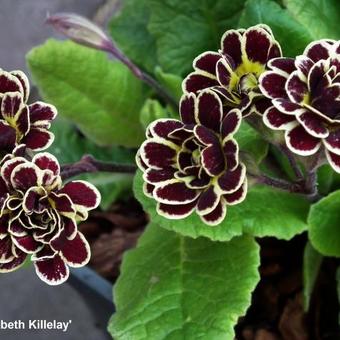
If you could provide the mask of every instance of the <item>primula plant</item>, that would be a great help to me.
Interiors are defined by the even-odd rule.
[[[85,18],[67,13],[49,16],[46,22],[73,41],[50,40],[27,55],[29,68],[42,97],[56,106],[63,119],[55,120],[61,127],[75,125],[67,137],[57,130],[54,143],[50,128],[58,110],[53,106],[41,101],[28,105],[29,84],[25,75],[18,71],[0,73],[0,146],[2,155],[0,177],[0,268],[2,272],[14,270],[30,258],[39,277],[49,284],[60,284],[68,278],[70,268],[86,265],[90,258],[90,246],[79,229],[91,210],[97,208],[105,210],[115,201],[124,199],[133,193],[148,216],[148,224],[135,249],[128,251],[122,262],[120,275],[114,286],[115,313],[110,321],[109,330],[114,339],[254,339],[242,331],[242,321],[250,319],[258,300],[258,291],[266,281],[266,243],[293,244],[297,240],[303,249],[303,284],[288,293],[289,298],[303,290],[304,301],[294,300],[300,311],[299,327],[305,332],[302,337],[284,329],[282,319],[270,338],[305,339],[305,334],[322,338],[306,328],[303,313],[311,313],[324,267],[331,263],[332,282],[337,279],[340,288],[340,48],[338,18],[340,8],[336,1],[314,0],[307,4],[292,0],[280,1],[261,0],[233,1],[146,1],[128,0],[110,20],[109,33]],[[71,148],[71,158],[59,151]],[[73,139],[73,145],[63,143],[63,139]],[[334,297],[336,290],[334,283],[330,289]]]

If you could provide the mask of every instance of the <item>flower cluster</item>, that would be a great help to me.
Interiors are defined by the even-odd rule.
[[[194,60],[193,65],[195,71],[188,75],[183,82],[183,91],[196,93],[206,88],[210,88],[220,95],[223,101],[223,104],[230,108],[239,108],[244,117],[254,112],[259,114],[267,104],[268,100],[264,99],[262,94],[258,87],[258,78],[265,71],[268,60],[281,56],[281,50],[280,46],[273,36],[271,29],[266,25],[256,25],[246,30],[242,29],[226,31],[221,40],[221,49],[217,52],[205,52],[200,55]]]
[[[54,106],[39,101],[29,105],[27,103],[30,88],[28,80],[25,74],[20,71],[7,72],[0,69],[0,150],[4,153],[12,152],[16,145],[25,144],[27,148],[35,151],[39,151],[45,149],[51,145],[55,136],[48,130],[51,122],[56,116],[57,112]]]
[[[39,101],[28,106],[29,84],[26,76],[21,71],[7,72],[0,70],[0,100],[1,106],[0,129],[0,147],[2,158],[0,164],[0,272],[10,272],[20,267],[29,256],[35,267],[37,275],[45,282],[51,285],[61,284],[69,277],[69,267],[81,267],[89,261],[90,255],[89,245],[83,235],[78,231],[77,222],[85,220],[88,215],[88,211],[97,207],[101,196],[95,187],[85,181],[71,181],[63,185],[61,175],[60,165],[54,156],[46,152],[38,153],[34,155],[32,151],[39,151],[47,148],[52,142],[54,137],[52,133],[48,131],[51,122],[57,115],[56,109],[51,105]]]
[[[225,218],[227,205],[233,205],[241,202],[245,198],[247,190],[246,170],[244,164],[239,161],[239,153],[238,146],[233,136],[237,131],[240,125],[242,117],[240,110],[234,109],[226,113],[224,112],[222,101],[216,93],[208,89],[203,91],[198,96],[192,93],[184,94],[180,103],[180,110],[181,120],[169,119],[158,119],[147,128],[147,139],[142,145],[137,155],[137,163],[143,172],[145,182],[144,193],[158,201],[157,209],[159,214],[168,218],[177,219],[186,217],[195,211],[207,225],[217,225]]]
[[[295,58],[280,58],[272,59],[267,66],[271,69],[260,76],[260,87],[264,95],[272,100],[272,105],[264,112],[263,119],[265,124],[270,128],[276,130],[285,130],[285,142],[292,152],[302,156],[314,155],[323,147],[329,163],[335,171],[340,173],[340,42],[331,40],[319,40],[308,45],[303,54]]]

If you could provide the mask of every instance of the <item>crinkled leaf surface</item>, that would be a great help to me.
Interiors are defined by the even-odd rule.
[[[308,218],[309,230],[309,237],[312,244],[321,254],[328,256],[333,256],[340,257],[340,190],[337,190],[318,202],[312,205]]]
[[[135,195],[145,209],[150,215],[153,222],[169,230],[173,230],[185,236],[195,237],[204,236],[214,240],[225,241],[245,233],[260,237],[271,236],[287,240],[307,229],[306,221],[309,207],[308,201],[301,196],[274,189],[266,186],[255,186],[251,188],[244,202],[235,206],[229,206],[227,209],[227,215],[224,221],[219,225],[214,227],[208,226],[202,222],[195,212],[186,218],[178,220],[173,220],[165,218],[157,214],[156,209],[156,201],[145,196],[142,189],[143,181],[141,171],[138,171],[135,177],[134,186]]]
[[[305,247],[303,261],[303,280],[304,284],[303,288],[304,300],[304,310],[307,312],[309,308],[311,296],[313,292],[314,288],[319,272],[323,257],[319,252],[314,249],[310,242],[308,242]]]
[[[120,63],[112,61],[102,52],[77,45],[69,41],[48,40],[45,44],[32,50],[27,57],[30,69],[44,99],[57,106],[59,114],[73,121],[88,138],[101,145],[110,145],[115,144],[129,146],[138,146],[143,139],[144,134],[143,129],[139,121],[139,113],[145,99],[144,93],[145,89],[140,81],[134,77],[128,69]]]
[[[146,129],[150,123],[157,119],[170,117],[168,112],[167,112],[166,108],[164,108],[158,100],[154,99],[150,99],[148,98],[145,102],[141,110],[140,115],[140,121],[143,127]]]
[[[205,238],[192,239],[164,229],[155,224],[149,226],[139,242],[137,248],[127,253],[124,258],[121,270],[121,275],[116,284],[114,295],[117,310],[110,322],[109,330],[114,339],[121,340],[189,339],[229,340],[234,337],[233,328],[237,321],[238,317],[244,314],[250,304],[252,292],[258,283],[259,249],[254,239],[249,236],[238,237],[228,242],[213,242]]]
[[[215,50],[219,48],[221,35],[228,29],[235,27],[239,18],[245,0],[236,1],[224,0],[166,0],[162,1],[156,0],[148,0],[150,11],[150,21],[148,27],[149,30],[156,39],[157,53],[159,64],[165,72],[183,75],[192,69],[192,61],[198,54],[210,49]]]
[[[118,45],[125,53],[130,58],[149,72],[153,72],[154,68],[157,64],[157,55],[155,38],[151,35],[147,28],[150,18],[150,12],[147,0],[124,0],[122,7],[113,17],[110,21],[109,28],[111,35]]]
[[[121,147],[100,147],[82,136],[67,120],[57,119],[52,125],[51,129],[55,135],[55,140],[48,151],[55,155],[61,164],[73,163],[81,159],[84,154],[90,154],[98,159],[112,162],[133,164],[134,160],[134,152]],[[116,199],[130,197],[132,193],[131,191],[133,178],[132,175],[113,173],[94,173],[92,174],[79,176],[76,178],[87,180],[96,186],[99,190],[102,196],[101,205],[102,209],[107,209]]]
[[[248,0],[242,13],[239,23],[239,27],[246,27],[257,24],[262,23],[269,25],[273,31],[276,39],[282,46],[284,55],[294,57],[297,55],[302,53],[306,45],[314,39],[310,31],[285,9],[275,2],[270,0]],[[317,25],[317,23],[310,22],[311,25]]]
[[[313,38],[314,40],[327,38],[330,39],[339,39],[340,33],[339,19],[340,9],[340,2],[337,0],[283,0],[285,6],[295,20],[298,21]]]

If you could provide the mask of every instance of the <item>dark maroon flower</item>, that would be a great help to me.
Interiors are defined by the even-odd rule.
[[[183,82],[183,91],[197,93],[203,89],[210,88],[220,95],[223,100],[223,104],[230,108],[239,108],[244,117],[254,112],[262,114],[264,110],[267,106],[268,100],[264,99],[258,87],[258,77],[265,71],[268,60],[281,56],[281,50],[280,46],[274,37],[271,30],[268,26],[262,24],[251,27],[246,30],[242,29],[226,31],[221,40],[221,49],[217,52],[205,52],[200,55],[194,60],[193,65],[195,71],[188,75]]]
[[[6,72],[0,69],[0,149],[6,152],[10,152],[19,144],[26,144],[27,147],[35,151],[46,149],[53,142],[54,136],[48,129],[50,128],[50,122],[56,117],[57,112],[54,106],[41,102],[36,102],[30,105],[27,104],[29,93],[29,83],[27,78],[23,72],[19,71]]]
[[[193,93],[183,95],[180,104],[181,121],[173,119],[158,119],[147,128],[147,139],[142,145],[136,157],[140,169],[144,172],[143,177],[145,181],[144,193],[158,202],[157,209],[159,214],[171,219],[179,219],[188,216],[195,210],[205,223],[211,225],[217,225],[225,218],[227,205],[239,204],[245,198],[247,190],[246,171],[244,164],[239,161],[238,152],[238,145],[233,137],[240,125],[242,116],[240,110],[234,109],[224,115],[222,102],[216,93],[210,90],[204,90],[197,96]]]
[[[28,255],[32,255],[31,259],[34,263],[38,276],[47,283],[53,285],[60,284],[68,278],[69,272],[68,266],[77,267],[85,265],[91,256],[89,246],[83,235],[78,231],[77,221],[85,220],[88,215],[88,211],[98,206],[100,198],[98,191],[89,183],[82,181],[72,181],[62,185],[60,174],[60,169],[57,159],[49,153],[39,153],[30,161],[20,156],[8,157],[1,166],[0,183],[0,272],[6,272],[15,270],[23,263]],[[20,145],[15,151],[19,153],[22,148]]]
[[[295,59],[287,58],[277,58],[268,62],[270,70],[260,76],[260,87],[264,95],[272,100],[272,106],[265,111],[263,118],[265,124],[272,129],[285,131],[285,141],[290,150],[301,156],[309,156],[317,153],[322,147],[330,164],[336,172],[340,172],[340,42],[332,40],[319,40],[308,45],[303,54]]]

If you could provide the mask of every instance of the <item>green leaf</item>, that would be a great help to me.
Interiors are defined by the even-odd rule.
[[[314,288],[319,272],[322,263],[323,257],[319,252],[314,249],[310,242],[308,242],[305,247],[303,261],[303,277],[304,285],[303,289],[304,299],[304,310],[307,312],[309,309],[311,296],[313,292]]]
[[[335,174],[333,169],[332,169],[330,165],[326,164],[317,169],[317,177],[318,189],[320,194],[324,195],[328,194],[330,190],[333,183],[334,175]]]
[[[148,29],[156,39],[157,53],[159,64],[164,71],[179,75],[183,75],[192,69],[192,61],[198,54],[211,49],[215,50],[219,48],[221,35],[228,29],[236,26],[245,1],[213,0],[166,0],[162,1],[156,0],[148,0],[151,15]]]
[[[240,150],[249,153],[254,159],[259,164],[265,157],[268,151],[268,144],[254,128],[244,121],[243,121],[240,128],[235,136],[235,138],[239,144]]]
[[[55,135],[55,140],[48,151],[55,155],[61,164],[73,163],[79,160],[85,154],[90,154],[99,159],[106,161],[111,161],[121,163],[134,163],[134,152],[121,147],[100,147],[82,136],[76,130],[70,123],[64,120],[58,119],[52,125],[51,129]],[[82,175],[77,177],[88,181],[95,185],[102,194],[101,207],[105,209],[109,208],[112,203],[119,198],[124,198],[131,195],[132,184],[133,176],[126,174],[100,173],[96,174]]]
[[[249,0],[247,1],[239,22],[239,27],[248,27],[256,24],[263,23],[269,25],[273,31],[276,39],[282,46],[284,55],[294,57],[297,55],[302,53],[307,44],[313,40],[313,37],[309,31],[286,10],[282,8],[276,3],[270,0]]]
[[[155,69],[155,73],[156,77],[160,83],[164,86],[175,99],[179,101],[183,93],[182,90],[182,83],[183,79],[179,76],[174,74],[168,73],[164,73],[160,67],[156,67]]]
[[[338,40],[340,33],[339,18],[340,4],[338,0],[284,0],[284,4],[295,20],[299,22],[311,36],[314,40],[326,38],[329,39],[334,39]]]
[[[148,6],[148,2],[144,0],[124,0],[122,8],[110,21],[109,28],[111,35],[119,47],[123,50],[126,55],[149,72],[153,72],[157,62],[156,43],[154,38],[148,30],[147,26],[149,22],[150,12]]]
[[[141,239],[136,249],[128,252],[124,257],[120,277],[116,283],[114,295],[117,310],[110,322],[109,331],[116,340],[189,339],[229,340],[234,338],[234,332],[233,328],[240,316],[244,315],[251,301],[251,294],[259,280],[258,267],[260,262],[259,255],[259,249],[253,238],[247,236],[236,238],[229,242],[213,242],[205,238],[201,238],[194,240],[163,229],[156,225],[150,225]]]
[[[301,196],[274,189],[266,186],[255,186],[250,189],[245,201],[238,205],[228,207],[226,219],[219,225],[214,227],[208,226],[202,222],[195,212],[186,218],[178,220],[173,220],[165,218],[157,214],[156,209],[156,201],[145,196],[142,189],[143,183],[142,172],[138,171],[135,177],[134,186],[135,197],[140,201],[144,208],[150,215],[152,221],[166,229],[175,231],[185,236],[196,238],[200,236],[204,236],[213,240],[226,241],[236,236],[246,233],[258,237],[271,236],[287,240],[307,229],[306,221],[309,207],[309,202]]]
[[[340,257],[340,230],[339,226],[340,218],[340,189],[330,194],[316,203],[312,205],[308,218],[309,230],[309,237],[313,247],[325,256],[333,256]]]
[[[45,44],[32,50],[27,56],[29,67],[44,99],[56,105],[60,115],[64,116],[74,122],[88,138],[101,145],[110,145],[115,144],[129,146],[138,146],[144,138],[144,133],[139,121],[139,113],[145,99],[143,86],[122,63],[110,61],[103,52],[93,50],[75,44],[69,41],[48,40]]]
[[[166,109],[162,106],[158,100],[148,99],[147,99],[144,104],[141,110],[140,115],[140,121],[143,127],[146,129],[148,125],[152,122],[157,119],[163,118],[167,118],[169,115]]]

